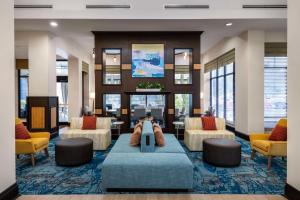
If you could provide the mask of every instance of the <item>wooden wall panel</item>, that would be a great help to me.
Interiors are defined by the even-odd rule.
[[[121,108],[128,109],[129,101],[129,96],[126,92],[134,91],[138,83],[143,82],[159,82],[165,86],[165,90],[169,92],[166,96],[167,103],[166,108],[170,109],[174,109],[174,94],[179,93],[193,94],[192,103],[192,108],[200,108],[200,74],[201,62],[200,37],[203,32],[196,31],[194,32],[94,32],[95,38],[95,62],[96,66],[95,77],[95,89],[96,93],[95,106],[97,115],[103,115],[103,94],[110,93],[121,93]],[[164,78],[132,78],[131,66],[132,60],[132,44],[164,44],[164,52],[165,74]],[[107,48],[116,48],[121,49],[122,70],[121,77],[122,85],[103,85],[102,56],[102,51]],[[193,50],[192,65],[193,63],[192,78],[192,85],[174,85],[174,48],[188,48]],[[169,114],[167,119],[168,123],[165,131],[174,132],[172,123],[174,119],[174,114]],[[129,131],[129,115],[122,114],[122,119],[127,124],[122,127],[122,131]],[[194,113],[191,108],[191,113],[197,116],[198,112]]]
[[[52,107],[51,110],[51,128],[55,128],[57,125],[57,108],[56,107]]]
[[[45,107],[32,107],[31,110],[31,128],[34,129],[44,129],[45,127]]]

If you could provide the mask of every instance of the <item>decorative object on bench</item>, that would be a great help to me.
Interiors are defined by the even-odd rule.
[[[93,140],[93,149],[96,150],[106,150],[107,148],[111,143],[111,118],[105,117],[98,117],[97,120],[96,125],[96,129],[94,130],[82,130],[83,118],[72,118],[70,127],[62,129],[62,134],[61,132],[60,136],[62,139],[73,138],[81,137],[88,138],[92,140]]]
[[[142,153],[140,148],[129,145],[130,138],[130,134],[122,134],[117,141],[104,161],[102,167],[102,184],[105,189],[128,189],[132,190],[137,189],[147,189],[156,190],[154,189],[189,190],[193,188],[193,165],[187,156],[183,148],[173,134],[164,134],[165,140],[165,146],[161,147],[158,146],[154,147],[154,152]],[[154,135],[151,123],[146,121],[145,120],[143,129],[145,136]],[[150,140],[149,142],[154,142]]]
[[[203,160],[208,163],[214,165],[224,167],[231,167],[240,165],[241,159],[241,145],[239,142],[232,140],[217,138],[212,138],[208,139],[204,139],[203,142]]]
[[[208,117],[213,117],[215,114],[215,109],[211,106],[209,106],[208,110],[204,112],[206,113],[204,115]]]
[[[156,144],[159,146],[163,146],[165,145],[164,136],[164,135],[160,126],[158,125],[160,124],[154,123],[153,124],[153,128],[155,139]]]
[[[31,158],[32,166],[35,166],[35,161],[34,154],[43,150],[44,150],[47,157],[49,156],[48,151],[48,146],[50,137],[50,133],[48,132],[39,132],[29,133],[27,129],[23,124],[21,120],[17,118],[15,122],[16,130],[16,138],[15,142],[16,148],[16,152],[17,156],[21,154],[30,154]]]
[[[93,157],[93,140],[85,138],[71,138],[69,139],[61,140],[56,143],[55,146],[55,160],[57,164],[57,165],[66,166],[76,166],[81,165],[87,163],[91,161]]]
[[[190,117],[185,118],[185,123],[184,142],[186,146],[187,146],[190,151],[202,151],[203,144],[203,140],[207,138],[224,138],[233,140],[235,139],[235,135],[231,132],[226,130],[225,127],[225,119],[221,118],[215,118],[215,122],[217,130],[212,130],[206,131],[208,130],[203,130],[202,123],[202,121],[200,117]]]
[[[273,128],[272,134],[258,133],[251,133],[250,136],[250,141],[252,149],[252,153],[251,158],[253,159],[255,155],[256,151],[262,154],[263,155],[268,157],[268,169],[272,168],[271,167],[272,158],[276,156],[286,157],[287,155],[287,140],[286,142],[287,136],[287,119],[280,119],[275,128],[274,130]],[[282,140],[284,141],[279,141],[276,139]],[[276,140],[278,141],[273,141]]]
[[[136,124],[134,128],[134,132],[131,135],[130,139],[130,143],[132,146],[136,146],[140,144],[141,138],[142,128],[142,124],[141,122],[137,124]]]
[[[141,148],[140,146],[141,152],[154,152],[155,148],[155,137],[154,135],[152,123],[149,121],[144,121],[143,124],[141,138]]]

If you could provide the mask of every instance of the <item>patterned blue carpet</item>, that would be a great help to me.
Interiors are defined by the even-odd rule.
[[[204,194],[216,194],[220,193],[225,194],[283,194],[286,177],[286,161],[282,161],[280,157],[273,159],[272,168],[269,172],[267,169],[267,160],[264,156],[257,155],[253,162],[250,158],[250,147],[249,142],[239,138],[236,139],[242,144],[242,161],[240,167],[228,168],[215,167],[202,162],[202,152],[189,152],[186,147],[182,144],[194,166],[194,189],[189,193]],[[36,156],[37,160],[36,166],[32,168],[29,156],[22,156],[16,161],[17,165],[16,169],[17,181],[19,188],[21,194],[100,194],[104,193],[101,182],[101,169],[102,163],[112,146],[106,151],[100,151],[94,152],[94,156],[93,161],[85,165],[77,167],[64,167],[56,166],[54,154],[54,144],[59,138],[51,140],[49,148],[50,157],[46,158],[42,152]]]

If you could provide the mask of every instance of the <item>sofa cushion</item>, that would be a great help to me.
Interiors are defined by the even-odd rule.
[[[278,123],[274,129],[273,129],[271,134],[269,138],[269,140],[276,141],[286,141],[287,139],[287,127],[279,125]]]
[[[15,139],[30,139],[31,137],[27,129],[23,124],[24,123],[19,123],[15,125]]]
[[[215,117],[203,117],[201,118],[202,122],[202,126],[203,130],[217,130],[215,119]]]
[[[32,138],[31,140],[36,150],[44,146],[47,146],[49,142],[49,139],[45,138]]]
[[[96,128],[96,124],[97,118],[94,116],[83,116],[83,120],[82,129],[85,130],[95,130]]]
[[[258,148],[266,152],[269,150],[271,143],[271,141],[265,140],[256,140],[252,141],[252,144],[253,146]]]

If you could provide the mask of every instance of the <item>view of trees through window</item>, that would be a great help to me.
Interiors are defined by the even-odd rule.
[[[175,94],[175,117],[180,120],[180,119],[184,119],[185,116],[189,116],[192,104],[192,95],[190,94]]]
[[[63,60],[59,61],[59,59],[56,63],[56,68],[57,82],[56,89],[59,102],[59,122],[68,122],[68,62],[67,60]]]

